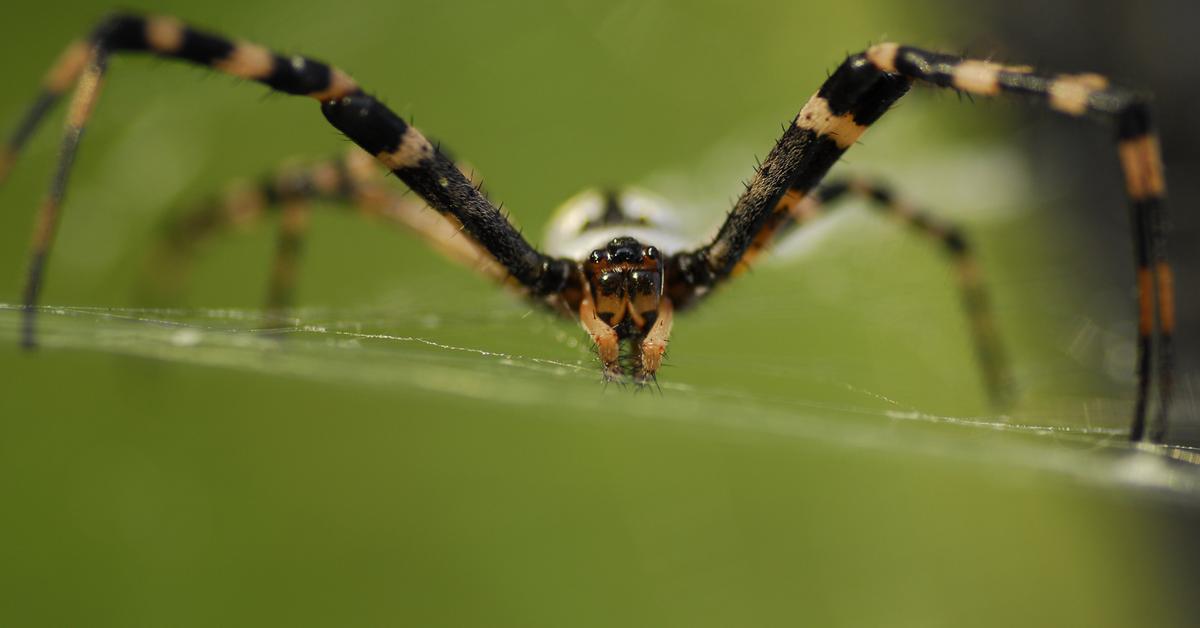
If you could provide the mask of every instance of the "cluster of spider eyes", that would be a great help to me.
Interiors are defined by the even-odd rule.
[[[589,257],[589,262],[593,264],[603,264],[640,263],[646,260],[657,261],[661,259],[661,252],[654,246],[647,246],[643,248],[635,241],[624,241],[619,238],[613,240],[606,248],[593,251]]]
[[[585,265],[585,269],[598,299],[598,309],[603,320],[615,322],[620,321],[625,306],[612,299],[632,299],[631,305],[639,314],[650,315],[657,306],[657,296],[661,293],[663,276],[660,250],[653,246],[643,246],[634,238],[615,238],[604,248],[593,251]]]

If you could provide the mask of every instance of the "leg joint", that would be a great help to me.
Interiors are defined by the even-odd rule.
[[[543,261],[540,274],[533,288],[535,296],[545,296],[562,292],[570,277],[573,265],[569,260],[548,258]]]
[[[709,288],[715,283],[717,276],[712,269],[703,251],[683,253],[675,255],[668,263],[667,273],[676,275],[686,285],[699,288]],[[672,279],[668,279],[667,284],[673,283]]]
[[[89,36],[89,41],[108,50],[145,50],[150,47],[146,36],[145,19],[141,16],[125,13],[115,13],[107,16],[100,21]]]
[[[1134,96],[1128,99],[1117,109],[1116,118],[1118,140],[1129,140],[1143,137],[1153,132],[1152,119],[1150,105],[1146,97]]]
[[[943,234],[942,238],[948,252],[955,257],[960,257],[968,254],[970,247],[967,239],[961,230],[957,227],[948,227]]]

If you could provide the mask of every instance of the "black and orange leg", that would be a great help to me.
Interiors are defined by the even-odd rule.
[[[800,111],[762,162],[711,243],[696,250],[675,254],[667,262],[667,284],[676,308],[686,307],[718,284],[731,278],[743,269],[743,257],[761,249],[774,238],[774,232],[789,220],[789,207],[813,190],[841,155],[910,88],[910,79],[876,69],[860,54],[847,59]]]
[[[503,281],[507,276],[504,270],[479,243],[463,232],[460,224],[430,209],[420,198],[390,184],[373,158],[355,147],[340,158],[312,163],[288,165],[254,183],[239,182],[230,186],[224,193],[169,220],[164,227],[161,241],[151,260],[150,269],[159,294],[171,291],[181,284],[196,252],[205,242],[230,231],[246,229],[278,215],[279,227],[275,257],[267,291],[266,307],[269,314],[276,319],[292,303],[299,262],[307,229],[309,206],[327,207],[340,211],[352,211],[364,218],[383,222],[416,234],[448,258],[498,281]]]
[[[0,150],[0,184],[6,180],[26,143],[41,122],[68,90],[77,82],[87,63],[92,48],[87,41],[76,41],[67,47],[44,77],[40,92],[16,127],[11,133]]]
[[[286,310],[293,306],[299,263],[303,248],[303,237],[308,225],[309,207],[302,201],[284,201],[281,210],[281,218],[278,232],[274,258],[270,275],[266,303],[266,311],[268,319],[275,322],[282,321]]]
[[[383,184],[383,178],[372,158],[355,149],[343,158],[311,164],[286,166],[254,183],[239,182],[229,186],[224,193],[169,220],[164,226],[161,240],[151,260],[150,269],[158,293],[168,292],[179,286],[199,247],[212,238],[230,231],[249,228],[278,214],[279,224],[275,254],[267,290],[266,307],[269,317],[277,318],[291,305],[299,260],[302,252],[309,206],[314,202],[353,207],[366,194],[368,186]]]
[[[98,97],[107,62],[107,56],[100,48],[92,47],[88,54],[67,114],[66,127],[60,149],[57,167],[52,177],[49,189],[36,215],[27,276],[27,281],[23,297],[22,346],[29,348],[34,347],[34,333],[35,309],[51,247],[57,227],[66,188],[74,159],[87,121]],[[35,119],[24,132],[26,138],[32,131],[32,124],[37,124]]]
[[[774,231],[776,240],[808,222],[837,209],[840,201],[851,195],[868,200],[872,209],[938,244],[948,256],[955,269],[961,299],[986,390],[993,404],[1004,408],[1013,401],[1016,391],[1007,352],[997,329],[990,295],[971,245],[961,228],[912,205],[895,195],[888,186],[867,180],[856,178],[823,183],[807,196],[785,195],[785,199],[796,199],[789,206],[789,218]]]
[[[1130,434],[1133,441],[1145,438],[1155,326],[1160,331],[1158,364],[1160,389],[1159,425],[1149,436],[1157,441],[1165,430],[1172,390],[1171,338],[1174,324],[1171,277],[1165,254],[1164,202],[1165,193],[1160,156],[1147,99],[1111,85],[1098,75],[1043,75],[1026,66],[1009,66],[928,52],[895,44],[881,44],[847,58],[803,108],[763,162],[713,241],[705,247],[676,255],[668,266],[676,304],[684,305],[735,273],[744,254],[768,231],[785,223],[786,194],[805,196],[812,191],[834,163],[916,80],[985,97],[1008,93],[1027,96],[1065,114],[1076,117],[1090,115],[1115,123],[1119,156],[1132,206],[1134,255],[1139,281],[1138,388]]]
[[[1015,67],[945,55],[896,44],[879,44],[865,54],[879,69],[937,85],[987,97],[1005,93],[1024,95],[1060,113],[1074,117],[1094,117],[1108,121],[1115,127],[1118,155],[1131,208],[1134,259],[1138,281],[1138,394],[1130,438],[1138,442],[1146,436],[1153,354],[1157,351],[1159,404],[1156,424],[1149,432],[1149,439],[1158,443],[1165,436],[1173,391],[1173,368],[1174,299],[1171,270],[1166,258],[1165,207],[1166,188],[1159,145],[1147,97],[1111,85],[1107,78],[1094,74],[1041,74],[1028,67]]]
[[[147,53],[201,65],[236,77],[256,81],[282,93],[305,96],[317,100],[327,121],[384,165],[443,216],[455,222],[490,255],[507,276],[534,298],[550,297],[561,292],[572,278],[570,261],[551,258],[534,249],[443,152],[374,97],[364,92],[353,79],[337,68],[303,56],[282,56],[258,45],[198,30],[173,18],[118,14],[103,20],[86,41],[87,58],[68,117],[66,134],[57,170],[37,221],[26,288],[23,345],[33,346],[35,308],[65,186],[80,139],[96,97],[106,61],[111,54],[128,52]],[[49,104],[37,105],[15,136],[23,142],[31,133]]]

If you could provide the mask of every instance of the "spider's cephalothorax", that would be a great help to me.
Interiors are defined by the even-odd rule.
[[[646,335],[656,319],[663,286],[663,266],[661,254],[655,246],[645,246],[632,237],[618,237],[610,241],[606,247],[593,251],[582,265],[582,270],[593,300],[598,318],[614,329],[620,339]]]
[[[45,78],[41,93],[0,152],[0,181],[5,177],[23,146],[44,116],[72,85],[78,85],[68,113],[59,162],[36,222],[24,297],[23,344],[33,346],[36,304],[74,157],[112,54],[134,52],[185,61],[318,101],[327,121],[366,152],[263,181],[257,188],[236,191],[174,224],[169,241],[176,245],[276,206],[285,215],[271,291],[272,306],[286,302],[303,224],[303,203],[311,198],[348,202],[416,230],[449,255],[519,288],[532,299],[575,315],[596,344],[607,377],[629,375],[642,382],[652,379],[661,364],[676,307],[691,307],[717,286],[739,275],[782,234],[806,223],[846,193],[857,194],[942,245],[954,263],[986,385],[994,398],[1004,398],[1010,383],[981,276],[961,231],[896,200],[884,187],[860,181],[821,183],[829,169],[916,81],[979,96],[1018,94],[1067,116],[1093,118],[1113,125],[1131,213],[1138,302],[1136,399],[1130,433],[1132,440],[1164,438],[1173,388],[1173,282],[1166,256],[1165,184],[1158,141],[1147,98],[1093,74],[1047,74],[1028,66],[1009,66],[883,42],[846,58],[802,108],[761,164],[716,234],[697,245],[681,240],[650,204],[638,205],[636,194],[594,194],[579,201],[589,208],[557,219],[546,251],[535,249],[447,155],[339,69],[304,56],[282,56],[258,45],[199,30],[171,17],[117,14],[104,19],[86,38],[69,46]],[[398,195],[360,163],[373,157],[437,213]],[[1153,370],[1158,369],[1158,421],[1146,430]]]
[[[581,265],[585,292],[579,310],[580,319],[595,341],[607,377],[617,377],[628,371],[638,383],[653,378],[661,362],[670,328],[672,314],[668,299],[663,296],[664,272],[662,255],[656,247],[644,245],[634,238],[626,236],[612,239],[604,248],[594,250]],[[619,343],[625,343],[627,347],[625,365],[618,363]]]
[[[587,190],[571,198],[556,211],[548,226],[544,248],[547,253],[578,261],[578,297],[564,295],[562,304],[568,313],[577,317],[596,345],[607,379],[629,375],[637,384],[652,380],[661,363],[673,318],[673,307],[664,292],[666,257],[687,246],[681,218],[664,200],[642,189],[629,187],[621,189]]]

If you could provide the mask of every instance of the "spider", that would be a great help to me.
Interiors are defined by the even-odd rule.
[[[669,231],[672,220],[659,201],[637,190],[591,191],[576,197],[553,220],[545,252],[533,247],[448,154],[335,67],[307,57],[281,55],[259,45],[200,30],[172,17],[119,13],[103,18],[87,37],[70,45],[48,72],[39,95],[0,152],[0,182],[6,177],[23,145],[56,102],[74,84],[58,165],[35,223],[23,303],[22,345],[34,347],[36,304],[74,158],[112,53],[139,52],[188,62],[267,85],[271,90],[316,99],[326,120],[362,150],[331,162],[289,169],[254,188],[237,190],[177,221],[168,232],[168,249],[185,250],[196,238],[279,205],[285,214],[269,300],[273,308],[286,304],[304,218],[303,201],[313,198],[342,200],[415,229],[453,258],[471,264],[537,302],[577,319],[595,344],[605,378],[651,382],[662,364],[676,311],[692,307],[718,286],[739,275],[781,235],[811,220],[848,192],[865,196],[883,210],[941,243],[959,269],[960,284],[987,387],[994,398],[1004,397],[1010,384],[982,282],[962,231],[898,201],[882,186],[856,180],[821,184],[830,167],[916,82],[979,96],[1020,95],[1068,116],[1093,118],[1113,124],[1130,207],[1138,302],[1137,389],[1129,438],[1162,442],[1172,393],[1173,286],[1165,249],[1165,187],[1160,152],[1147,96],[1114,86],[1097,74],[1047,74],[1035,69],[949,55],[893,43],[879,43],[846,58],[803,107],[762,162],[713,238],[692,246]],[[372,172],[373,162],[381,163],[424,202],[398,196]],[[1147,426],[1152,370],[1158,371],[1158,420]],[[437,212],[420,211],[426,203]]]

